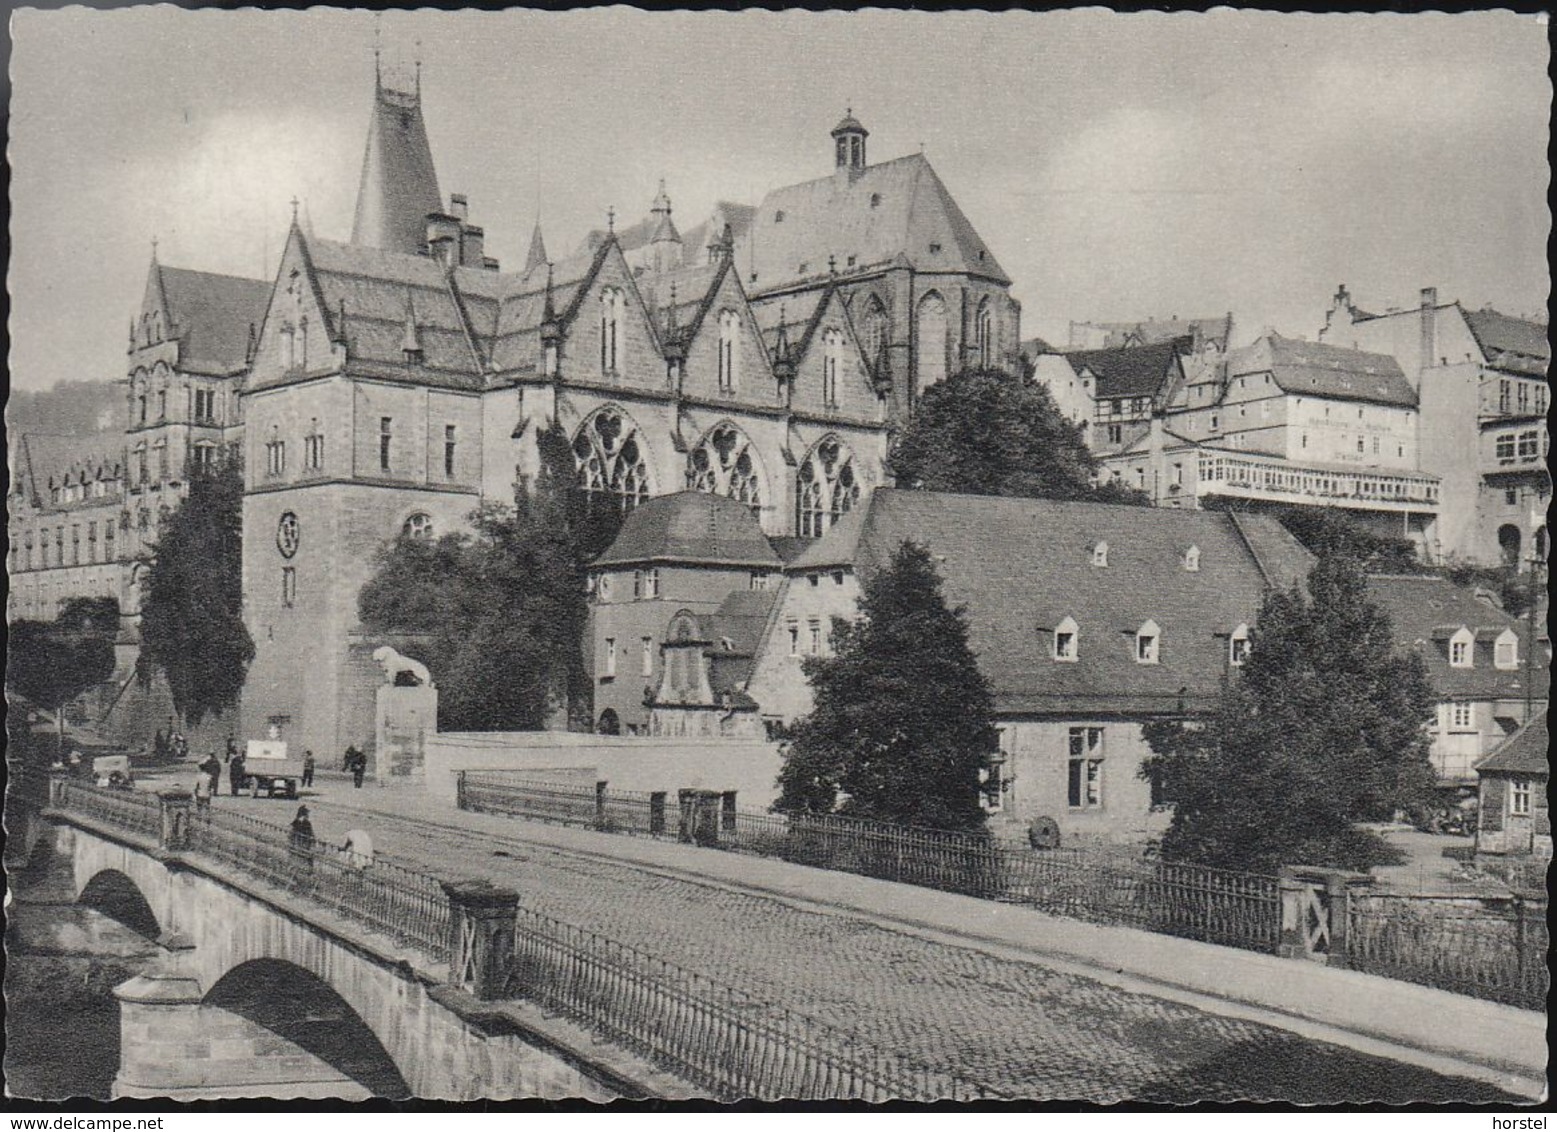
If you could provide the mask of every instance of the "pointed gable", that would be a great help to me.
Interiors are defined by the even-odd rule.
[[[373,108],[371,113],[351,239],[351,244],[414,255],[426,244],[426,216],[444,210],[421,109],[419,92],[409,93],[385,88],[376,76]]]
[[[819,296],[801,335],[794,343],[792,357],[795,367],[794,391],[789,404],[794,410],[815,414],[826,413],[858,418],[880,419],[883,407],[871,379],[871,368],[864,356],[847,307],[836,287],[830,284]],[[835,387],[829,390],[827,373],[830,351],[836,364]]]

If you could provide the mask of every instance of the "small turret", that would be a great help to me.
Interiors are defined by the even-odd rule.
[[[831,132],[835,145],[835,169],[849,173],[851,179],[866,168],[866,141],[869,133],[852,114],[852,108],[848,108],[845,116]]]

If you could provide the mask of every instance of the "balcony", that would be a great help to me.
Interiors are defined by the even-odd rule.
[[[1324,505],[1367,510],[1436,513],[1439,505],[1439,478],[1423,473],[1294,465],[1278,457],[1201,452],[1198,464],[1197,497],[1217,496],[1293,504]]]

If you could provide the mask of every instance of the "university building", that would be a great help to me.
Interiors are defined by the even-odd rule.
[[[242,705],[246,734],[276,723],[289,738],[322,752],[371,742],[377,669],[355,605],[381,546],[398,537],[432,538],[458,528],[481,501],[506,502],[539,468],[538,435],[557,423],[571,439],[580,486],[630,509],[685,490],[724,498],[770,539],[819,538],[885,480],[887,443],[922,389],[965,363],[1015,368],[1020,318],[1005,275],[922,154],[869,165],[864,127],[850,115],[831,134],[829,175],[769,194],[759,206],[722,205],[682,236],[663,184],[643,222],[617,230],[614,217],[566,259],[549,260],[537,225],[523,269],[505,272],[490,256],[464,196],[442,194],[422,117],[420,89],[396,91],[377,80],[352,239],[324,240],[293,222],[254,345],[244,395],[244,613],[257,647]],[[615,663],[621,691],[602,693],[606,726],[638,726],[645,684],[658,684],[665,626],[633,626],[596,642],[595,663]],[[630,565],[645,585],[665,564],[648,551]],[[775,568],[772,552],[739,571]]]

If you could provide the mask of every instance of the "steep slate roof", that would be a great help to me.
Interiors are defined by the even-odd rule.
[[[1478,774],[1505,773],[1545,777],[1549,775],[1549,735],[1546,710],[1542,710],[1536,717],[1513,733],[1495,750],[1474,766]]]
[[[781,561],[761,531],[760,523],[745,504],[727,498],[689,490],[650,499],[632,510],[611,546],[593,562],[591,569],[645,563],[681,563],[705,566],[780,568]]]
[[[173,337],[180,339],[179,364],[181,369],[200,374],[225,375],[245,369],[251,328],[257,328],[264,318],[273,284],[269,281],[155,265],[151,268],[157,275]]]
[[[732,592],[714,613],[697,617],[700,629],[709,643],[705,651],[710,661],[709,668],[710,685],[716,696],[740,694],[739,706],[755,706],[743,692],[753,670],[756,653],[771,610],[778,595],[776,591],[744,591]],[[726,640],[731,648],[723,647]]]
[[[1517,372],[1538,376],[1546,376],[1551,354],[1548,325],[1504,315],[1489,308],[1477,311],[1463,310],[1464,319],[1489,362]]]
[[[1100,400],[1117,398],[1154,395],[1168,383],[1178,358],[1188,347],[1188,339],[1176,338],[1147,346],[1066,352],[1066,356],[1078,373],[1084,368],[1091,371],[1097,380],[1094,396]]]
[[[1286,393],[1416,408],[1418,397],[1393,356],[1327,344],[1284,338],[1273,333],[1244,348],[1229,353],[1226,372],[1232,376],[1270,371],[1276,384]]]
[[[1520,622],[1446,579],[1431,576],[1377,575],[1368,578],[1368,594],[1392,620],[1397,647],[1413,649],[1423,656],[1433,688],[1440,697],[1475,700],[1522,699],[1525,693],[1525,671],[1527,644]],[[1471,668],[1451,668],[1448,657],[1448,638],[1462,626],[1475,634]],[[1519,667],[1509,670],[1494,668],[1493,640],[1507,628],[1518,636]],[[1536,699],[1545,699],[1549,681],[1549,666],[1542,650],[1537,647],[1531,665]]]
[[[905,539],[924,544],[934,557],[949,604],[965,606],[972,647],[994,688],[998,710],[1005,713],[1146,713],[1205,708],[1215,699],[1227,667],[1230,634],[1241,624],[1253,623],[1268,585],[1243,532],[1223,513],[879,489],[790,566],[793,573],[830,565],[851,564],[864,581],[884,565]],[[1269,517],[1244,515],[1238,521],[1273,560],[1310,563],[1307,553]],[[1052,631],[1067,615],[1079,624],[1079,660],[1057,663],[1052,657]],[[1149,619],[1161,628],[1159,665],[1136,663],[1134,634]],[[1108,567],[1092,566],[1093,547],[1101,540],[1109,544]],[[1199,571],[1185,570],[1183,555],[1192,544],[1200,550]]]
[[[418,94],[392,90],[377,82],[355,211],[351,243],[413,255],[425,244],[427,231],[426,217],[431,213],[444,211]]]
[[[482,364],[460,305],[440,265],[434,258],[315,238],[301,237],[323,301],[327,321],[337,324],[343,304],[350,370],[389,380],[401,380],[450,388],[479,389],[483,385]],[[413,369],[405,361],[403,350],[408,321],[413,319],[424,362]],[[495,274],[469,271],[467,275]]]
[[[840,271],[852,255],[858,270],[902,261],[921,271],[970,272],[1005,284],[1011,282],[922,153],[871,165],[851,178],[837,173],[770,192],[761,202],[745,240],[738,239],[737,263],[757,273],[754,288],[768,290],[826,271],[829,256],[835,256]]]
[[[13,459],[17,465],[12,471],[18,481],[13,487],[13,493],[25,493],[34,507],[52,507],[50,488],[64,483],[67,476],[74,483],[89,482],[98,479],[114,480],[121,477],[124,439],[123,433],[101,433],[83,436],[28,434],[17,437],[12,447]],[[103,503],[102,499],[87,498],[72,506]]]

